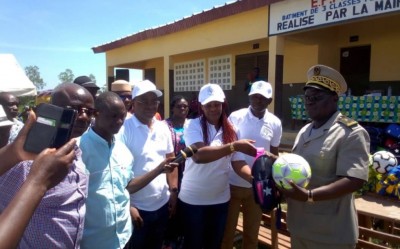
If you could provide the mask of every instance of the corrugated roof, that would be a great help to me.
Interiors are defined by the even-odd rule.
[[[227,3],[225,5],[213,8],[208,10],[204,10],[200,13],[194,14],[193,15],[182,19],[159,27],[147,29],[114,41],[91,48],[96,53],[104,52],[124,46],[137,42],[152,38],[159,37],[191,28],[198,25],[243,12],[272,4],[283,0],[238,0],[238,1]]]

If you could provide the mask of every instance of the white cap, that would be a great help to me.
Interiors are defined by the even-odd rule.
[[[132,91],[132,99],[133,99],[138,96],[142,95],[146,93],[151,92],[155,93],[158,96],[156,97],[160,97],[162,96],[162,92],[159,90],[157,90],[155,84],[148,80],[144,80],[136,83]]]
[[[2,105],[0,105],[0,127],[7,126],[12,126],[14,123],[8,119],[6,114]]]
[[[223,103],[225,100],[225,95],[222,89],[218,84],[209,83],[203,86],[202,86],[200,90],[198,99],[201,104],[204,105],[212,101],[215,101]]]
[[[251,89],[248,95],[259,94],[263,96],[268,99],[271,98],[272,98],[273,92],[271,84],[265,81],[257,81],[253,83],[252,82]]]

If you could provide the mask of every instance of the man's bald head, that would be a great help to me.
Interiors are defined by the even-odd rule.
[[[65,108],[70,108],[76,110],[78,114],[74,124],[74,127],[71,136],[76,137],[80,136],[86,131],[90,124],[94,109],[94,100],[90,92],[83,87],[79,85],[71,83],[63,83],[54,89],[51,98],[51,104]]]
[[[92,109],[94,105],[94,101],[92,96],[88,90],[81,86],[76,84],[70,83],[62,83],[54,89],[51,98],[51,103],[55,105],[63,107],[68,106],[73,106],[76,101],[92,102],[92,108],[91,106]]]

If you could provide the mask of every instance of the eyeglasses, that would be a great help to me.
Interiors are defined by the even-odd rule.
[[[81,114],[85,114],[89,117],[92,117],[94,115],[95,111],[95,109],[82,107],[78,106],[67,106],[64,108],[76,110],[78,112],[78,116],[83,115]]]
[[[159,100],[149,101],[145,101],[135,100],[136,102],[142,105],[151,106],[155,106],[161,103],[160,102]]]
[[[174,108],[183,109],[181,108],[186,109],[190,106],[183,104],[179,104],[174,106],[176,107]]]
[[[320,94],[318,95],[314,95],[310,96],[304,95],[303,98],[304,101],[312,102],[315,103],[313,102],[318,102],[322,100],[327,96],[333,96],[329,94]]]
[[[128,99],[132,99],[132,95],[126,94],[120,94],[119,97],[123,100]]]

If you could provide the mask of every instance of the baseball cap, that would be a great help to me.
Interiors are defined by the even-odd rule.
[[[222,89],[218,84],[209,83],[203,86],[202,86],[200,90],[198,99],[201,104],[204,105],[212,101],[217,101],[223,103],[225,100],[225,95]]]
[[[74,79],[73,83],[83,86],[81,87],[90,88],[96,88],[97,90],[101,89],[87,76],[80,76]]]
[[[160,97],[162,96],[162,92],[161,91],[156,89],[156,87],[154,83],[148,80],[144,80],[136,83],[132,91],[132,99],[133,99],[138,96],[142,95],[146,93],[151,92],[155,93],[158,96],[156,97]]]
[[[115,80],[111,85],[111,91],[128,92],[128,91],[131,92],[132,90],[132,88],[129,82],[125,80]]]
[[[0,127],[7,126],[12,126],[14,123],[8,119],[6,114],[2,105],[0,105]]]
[[[259,94],[263,96],[268,99],[271,98],[272,98],[273,93],[271,84],[265,81],[257,81],[253,83],[252,84],[251,89],[248,95]]]
[[[304,90],[309,87],[314,88],[321,90],[327,90],[335,92],[339,95],[345,93],[347,90],[347,84],[343,76],[339,72],[332,68],[324,65],[314,65],[308,70],[307,75],[308,80],[305,85]]]

